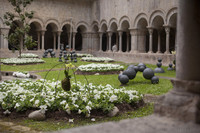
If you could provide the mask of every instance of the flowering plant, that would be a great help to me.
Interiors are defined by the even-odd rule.
[[[92,84],[84,85],[79,82],[77,83],[72,83],[72,87],[70,91],[65,91],[61,88],[61,84],[54,81],[46,81],[44,85],[43,78],[37,81],[33,81],[27,79],[21,80],[5,81],[0,83],[0,105],[2,109],[10,111],[14,110],[19,111],[23,111],[32,108],[45,110],[45,111],[49,110],[53,111],[58,109],[61,110],[65,110],[69,115],[72,111],[80,114],[82,113],[90,117],[91,110],[96,109],[100,109],[107,112],[113,109],[114,105],[120,103],[124,102],[129,103],[136,103],[141,100],[143,96],[138,92],[134,90],[127,90],[124,88],[120,88],[118,89],[114,88],[110,85],[102,86],[103,85],[96,86]]]
[[[44,60],[36,58],[9,58],[7,59],[2,59],[1,62],[5,64],[24,64],[39,63],[44,63]]]
[[[93,57],[93,55],[89,54],[85,54],[77,53],[77,57]]]
[[[30,76],[31,75],[27,72],[21,72],[17,71],[19,72],[13,72],[13,76],[15,77],[22,78],[29,78]]]
[[[38,55],[30,53],[23,53],[22,55],[21,53],[21,58],[38,58]],[[19,57],[19,56],[18,55],[18,57]]]
[[[89,72],[94,71],[98,72],[109,71],[119,71],[124,69],[124,67],[120,65],[116,64],[101,64],[91,63],[93,64],[83,65],[79,66],[78,69],[78,70],[83,71]]]
[[[106,57],[84,57],[80,59],[83,61],[88,61],[101,62],[106,62],[104,61],[109,62],[115,61],[113,59]]]

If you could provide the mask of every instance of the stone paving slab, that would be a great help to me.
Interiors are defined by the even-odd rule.
[[[195,124],[191,123],[184,123],[170,118],[164,117],[159,116],[154,114],[155,115],[148,116],[143,118],[139,118],[123,120],[119,122],[110,122],[94,125],[76,128],[65,130],[54,132],[51,133],[200,133],[200,125]]]

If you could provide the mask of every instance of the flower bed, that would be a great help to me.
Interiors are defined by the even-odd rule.
[[[96,62],[113,62],[114,60],[110,58],[106,57],[85,57],[81,58],[81,61]]]
[[[77,57],[93,57],[93,55],[89,54],[85,54],[77,53]]]
[[[25,79],[26,80],[21,80],[7,81],[0,83],[0,105],[3,110],[12,111],[16,110],[17,111],[24,111],[30,109],[42,109],[46,111],[63,110],[70,114],[75,111],[78,114],[84,114],[90,116],[91,111],[100,109],[105,112],[107,112],[113,109],[115,105],[122,103],[136,104],[143,99],[143,95],[134,90],[127,90],[124,88],[117,89],[112,87],[111,85],[101,86],[103,85],[95,86],[92,84],[87,85],[83,85],[80,83],[75,84],[75,83],[72,84],[72,88],[70,91],[66,92],[61,88],[61,84],[53,81],[53,82],[49,81],[45,81],[44,88],[43,85],[43,80],[33,81]],[[55,88],[57,84],[57,90]]]
[[[6,59],[2,59],[1,62],[4,64],[13,65],[14,64],[18,65],[31,64],[40,63],[44,63],[44,60],[36,58],[10,58]]]
[[[30,78],[30,74],[27,72],[13,72],[13,76],[15,77],[22,78]]]
[[[120,65],[116,64],[101,64],[91,63],[93,64],[83,65],[79,66],[78,69],[79,71],[86,72],[100,72],[115,71],[120,71],[124,69],[124,67]]]
[[[35,54],[29,53],[23,53],[22,55],[21,53],[21,58],[38,58],[39,56]],[[18,55],[18,57],[19,57],[19,56]]]

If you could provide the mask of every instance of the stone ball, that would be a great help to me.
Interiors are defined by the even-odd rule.
[[[143,72],[143,77],[146,79],[151,79],[154,75],[154,71],[152,69],[148,68],[146,68]]]
[[[156,73],[165,73],[164,69],[162,68],[155,68],[154,71]]]
[[[139,66],[138,70],[141,72],[142,72],[147,68],[144,66]]]
[[[139,62],[138,67],[143,66],[146,68],[146,65],[144,63],[140,63]]]
[[[127,69],[132,68],[134,69],[135,66],[133,65],[129,65]]]
[[[139,67],[138,66],[134,66],[135,71],[138,72],[139,71]]]
[[[162,59],[160,58],[159,57],[158,62],[162,62]]]
[[[157,76],[153,76],[151,79],[151,83],[154,84],[158,84],[159,82],[159,78]]]
[[[134,68],[130,68],[126,70],[123,72],[123,75],[127,75],[130,80],[135,78],[136,76],[136,72]]]
[[[120,83],[124,85],[128,83],[129,81],[129,77],[126,75],[121,75],[119,79],[120,82],[122,82]]]
[[[174,66],[170,63],[169,66],[170,67]]]
[[[118,76],[118,80],[120,80],[120,77],[124,74],[120,73]]]
[[[62,56],[62,53],[60,53],[59,56]]]
[[[161,61],[160,63],[159,61],[157,64],[157,67],[161,67],[162,65]]]

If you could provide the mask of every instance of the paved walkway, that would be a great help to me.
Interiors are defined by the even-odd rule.
[[[123,120],[119,122],[110,122],[94,125],[76,128],[65,130],[58,131],[56,132],[51,132],[54,133],[200,133],[200,125],[195,124],[191,123],[185,123],[171,119],[172,118],[163,117],[159,116],[154,114],[155,115],[148,116],[143,118],[139,118]]]

